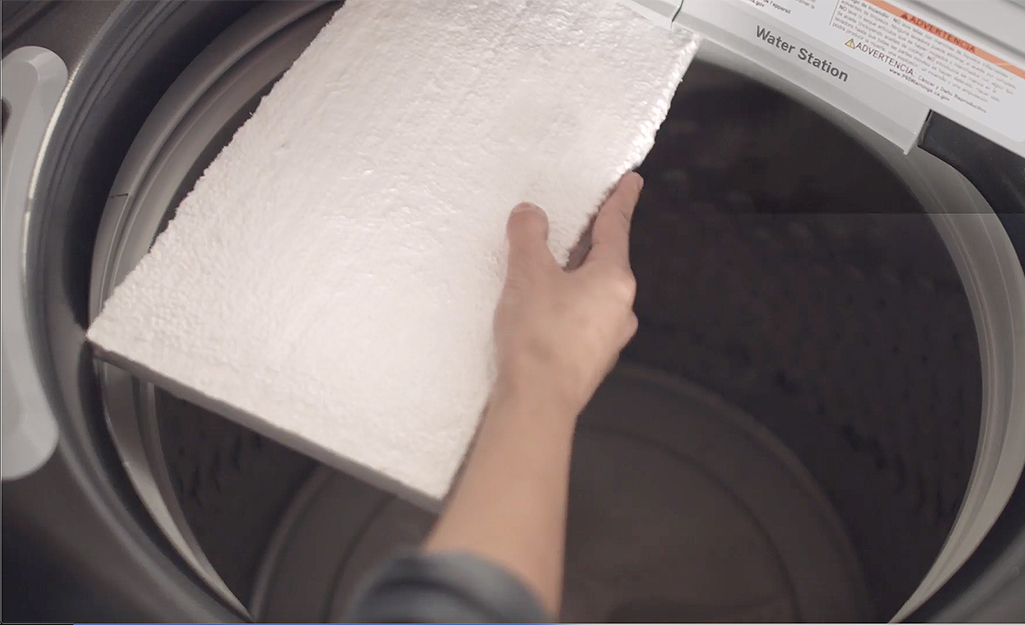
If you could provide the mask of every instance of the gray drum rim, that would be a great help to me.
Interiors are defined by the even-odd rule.
[[[178,185],[161,185],[164,180],[184,177],[207,144],[208,139],[284,72],[323,26],[332,13],[324,2],[273,3],[249,13],[205,49],[163,96],[134,141],[109,194],[97,236],[90,285],[90,319],[96,318],[106,298],[146,252],[166,220],[167,201],[159,211],[138,210],[138,206],[154,206],[149,194],[172,196]],[[103,395],[107,426],[129,478],[149,513],[177,552],[222,600],[248,616],[248,611],[221,578],[200,547],[175,496],[162,451],[156,418],[155,387],[106,362],[96,361],[97,374]],[[192,133],[198,133],[199,141],[187,141]]]
[[[1008,236],[987,202],[956,170],[917,148],[907,155],[832,105],[817,99],[762,68],[706,41],[697,57],[769,85],[830,119],[891,167],[902,178],[930,216],[957,267],[971,304],[982,359],[983,407],[978,451],[967,491],[952,530],[933,567],[894,619],[902,619],[931,596],[972,554],[1004,508],[1025,465],[1025,377],[1025,334],[1015,329],[1025,327],[1025,275]],[[90,290],[90,318],[95,318],[108,294],[144,254],[164,223],[166,209],[140,200],[139,194],[152,190],[150,183],[170,166],[188,170],[193,162],[173,161],[176,151],[196,146],[188,140],[201,111],[230,119],[236,112],[225,98],[215,103],[216,95],[251,89],[249,98],[236,98],[240,107],[290,64],[332,12],[323,2],[272,3],[252,12],[225,32],[182,74],[160,102],[137,137],[112,188],[97,237]],[[131,481],[154,520],[189,566],[229,604],[239,607],[238,599],[228,590],[199,547],[175,499],[160,452],[152,403],[153,388],[102,362],[97,365],[104,398],[108,428]],[[262,65],[281,69],[259,84],[255,74]]]
[[[868,599],[858,560],[841,521],[815,479],[791,450],[764,426],[725,399],[689,381],[645,366],[629,363],[619,363],[583,414],[579,432],[630,439],[667,453],[684,464],[696,467],[718,484],[730,484],[730,494],[749,513],[773,544],[790,580],[814,576],[821,584],[790,586],[801,621],[829,621],[833,606],[826,605],[825,597],[837,599],[833,592],[842,587],[850,591],[847,601],[852,612],[868,608]],[[318,544],[318,537],[302,531],[308,516],[314,519],[310,527],[324,527],[316,509],[319,494],[330,485],[335,471],[322,465],[307,480],[291,502],[270,539],[253,585],[252,608],[255,619],[264,619],[279,563],[289,557],[288,546],[296,536]],[[669,396],[671,401],[659,401],[652,412],[639,411],[626,420],[612,419],[599,408],[618,393],[640,397]],[[394,496],[382,493],[364,513],[360,526],[365,528]],[[800,499],[803,506],[778,506],[779,486],[785,488],[789,502]],[[350,537],[342,552],[350,555],[363,536],[360,531]],[[689,434],[669,436],[659,441],[657,431],[668,423],[671,429]],[[338,618],[338,596],[328,596],[333,608],[329,617]],[[870,616],[861,610],[853,620],[863,621]],[[750,471],[743,464],[757,465],[762,470]],[[703,446],[710,442],[716,445],[710,449]],[[835,575],[823,581],[822,575]],[[340,563],[335,570],[345,570]],[[293,571],[303,567],[289,566]]]

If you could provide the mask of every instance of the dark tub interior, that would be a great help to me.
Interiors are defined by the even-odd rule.
[[[696,61],[686,76],[649,157],[639,169],[647,181],[632,231],[632,258],[639,285],[636,308],[641,328],[622,358],[682,378],[725,398],[769,429],[804,464],[841,519],[863,573],[872,617],[889,618],[912,592],[937,555],[959,508],[973,463],[981,408],[981,377],[977,341],[968,302],[950,257],[926,215],[901,182],[868,151],[814,112],[778,93],[716,66]],[[313,461],[220,417],[161,393],[158,398],[162,442],[177,496],[200,545],[230,588],[246,603],[251,602],[261,560],[277,525],[318,466]],[[764,620],[786,613],[730,614],[722,618]],[[649,524],[673,522],[648,516],[627,527],[642,533]],[[660,613],[626,612],[622,618],[659,619]],[[717,614],[691,613],[693,620],[715,619]],[[330,618],[332,612],[320,605],[312,614]]]

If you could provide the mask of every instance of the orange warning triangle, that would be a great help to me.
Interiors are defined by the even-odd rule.
[[[855,48],[855,44],[853,38],[851,38],[844,44],[848,47],[851,48]]]

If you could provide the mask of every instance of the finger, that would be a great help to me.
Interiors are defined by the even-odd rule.
[[[577,242],[570,251],[568,259],[564,267],[565,271],[572,271],[580,267],[586,259],[592,247],[592,237],[594,221],[593,215],[588,225],[581,234]]]
[[[529,270],[555,264],[555,260],[547,244],[549,225],[546,213],[537,206],[527,203],[521,203],[514,208],[507,223],[507,234],[509,241],[509,266],[511,270]]]
[[[622,177],[614,190],[599,210],[595,219],[592,236],[592,249],[586,262],[608,262],[629,267],[629,236],[631,220],[643,185],[643,178],[634,172],[629,172]]]

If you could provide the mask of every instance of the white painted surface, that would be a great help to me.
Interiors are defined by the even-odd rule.
[[[942,4],[943,14],[925,4],[904,0],[687,0],[675,20],[728,50],[740,54],[854,117],[906,151],[915,145],[928,110],[933,110],[1017,154],[1025,155],[1025,58],[1020,51],[1021,36],[1015,46],[1006,42],[1006,26],[990,28],[986,20],[1003,19],[1004,25],[1025,21],[1025,8],[997,0],[974,0],[970,3],[981,17],[967,21],[963,6],[957,13],[961,19],[953,18],[950,4]]]

